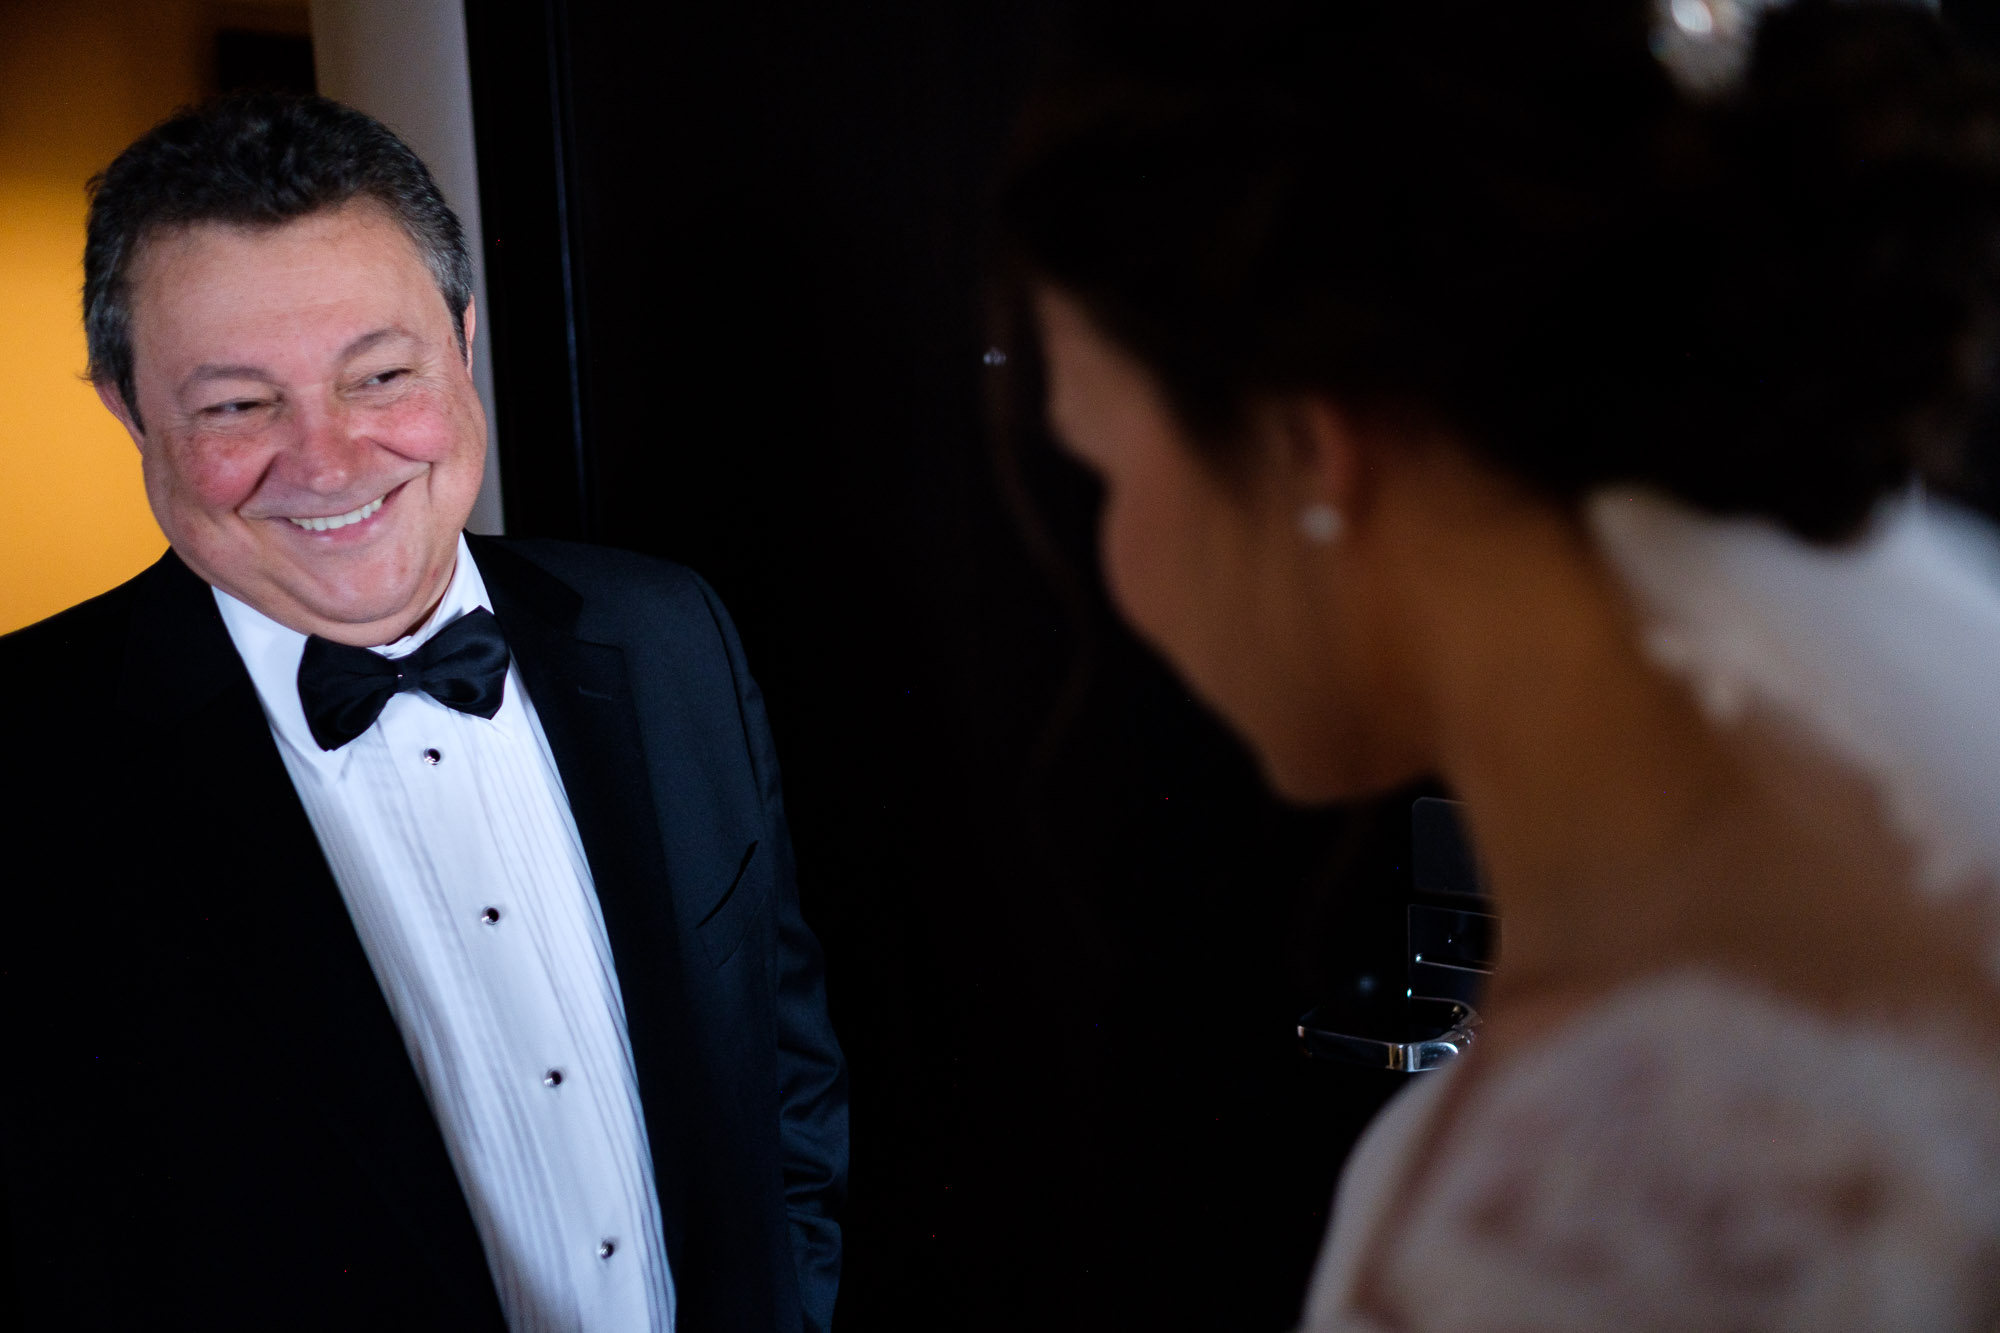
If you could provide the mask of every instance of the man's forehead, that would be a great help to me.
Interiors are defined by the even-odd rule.
[[[386,207],[365,195],[342,203],[278,221],[213,219],[165,223],[150,228],[138,239],[128,271],[134,293],[165,270],[211,250],[223,250],[238,258],[309,248],[319,240],[365,234],[376,243],[388,242],[423,268],[423,256],[406,230]]]
[[[168,365],[219,360],[235,363],[260,362],[283,346],[312,356],[349,355],[355,340],[391,327],[407,339],[443,335],[432,311],[450,317],[414,243],[392,215],[373,204],[348,204],[272,225],[206,221],[169,228],[149,238],[133,267],[130,303],[135,358],[142,362],[165,356]]]

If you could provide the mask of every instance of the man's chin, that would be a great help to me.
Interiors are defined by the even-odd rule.
[[[413,577],[399,569],[368,578],[365,570],[344,571],[351,576],[336,581],[308,578],[284,590],[299,611],[317,625],[311,632],[336,641],[371,646],[392,642],[417,628],[445,592],[456,559],[447,556],[439,569],[434,561],[424,561],[419,574]]]
[[[326,589],[287,590],[274,600],[278,609],[250,603],[268,616],[303,632],[355,646],[376,646],[393,642],[417,628],[438,599],[422,589],[372,590],[366,593],[344,592],[330,595]]]
[[[455,564],[457,532],[443,549],[432,549],[432,541],[389,530],[359,549],[343,550],[327,544],[302,553],[288,540],[245,543],[195,540],[172,542],[184,562],[200,577],[271,619],[299,631],[358,646],[373,646],[393,642],[417,627],[444,592]]]

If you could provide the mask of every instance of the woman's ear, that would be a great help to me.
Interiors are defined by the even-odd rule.
[[[1287,502],[1316,516],[1311,521],[1323,530],[1328,510],[1344,531],[1364,516],[1369,502],[1370,442],[1351,414],[1323,395],[1295,394],[1270,404],[1267,420],[1277,455],[1275,459]]]

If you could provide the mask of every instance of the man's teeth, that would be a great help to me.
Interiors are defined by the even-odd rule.
[[[386,496],[375,499],[354,510],[341,515],[321,518],[288,518],[292,523],[304,529],[323,531],[338,528],[361,521],[373,515],[382,505]]]

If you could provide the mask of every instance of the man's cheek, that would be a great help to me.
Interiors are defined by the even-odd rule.
[[[373,414],[368,428],[376,440],[402,456],[424,462],[441,462],[458,452],[467,432],[467,416],[462,406],[445,394],[429,390],[413,393]]]
[[[267,470],[274,450],[270,445],[251,438],[231,439],[208,436],[169,444],[164,462],[165,479],[181,500],[214,510],[233,510],[248,499]]]

